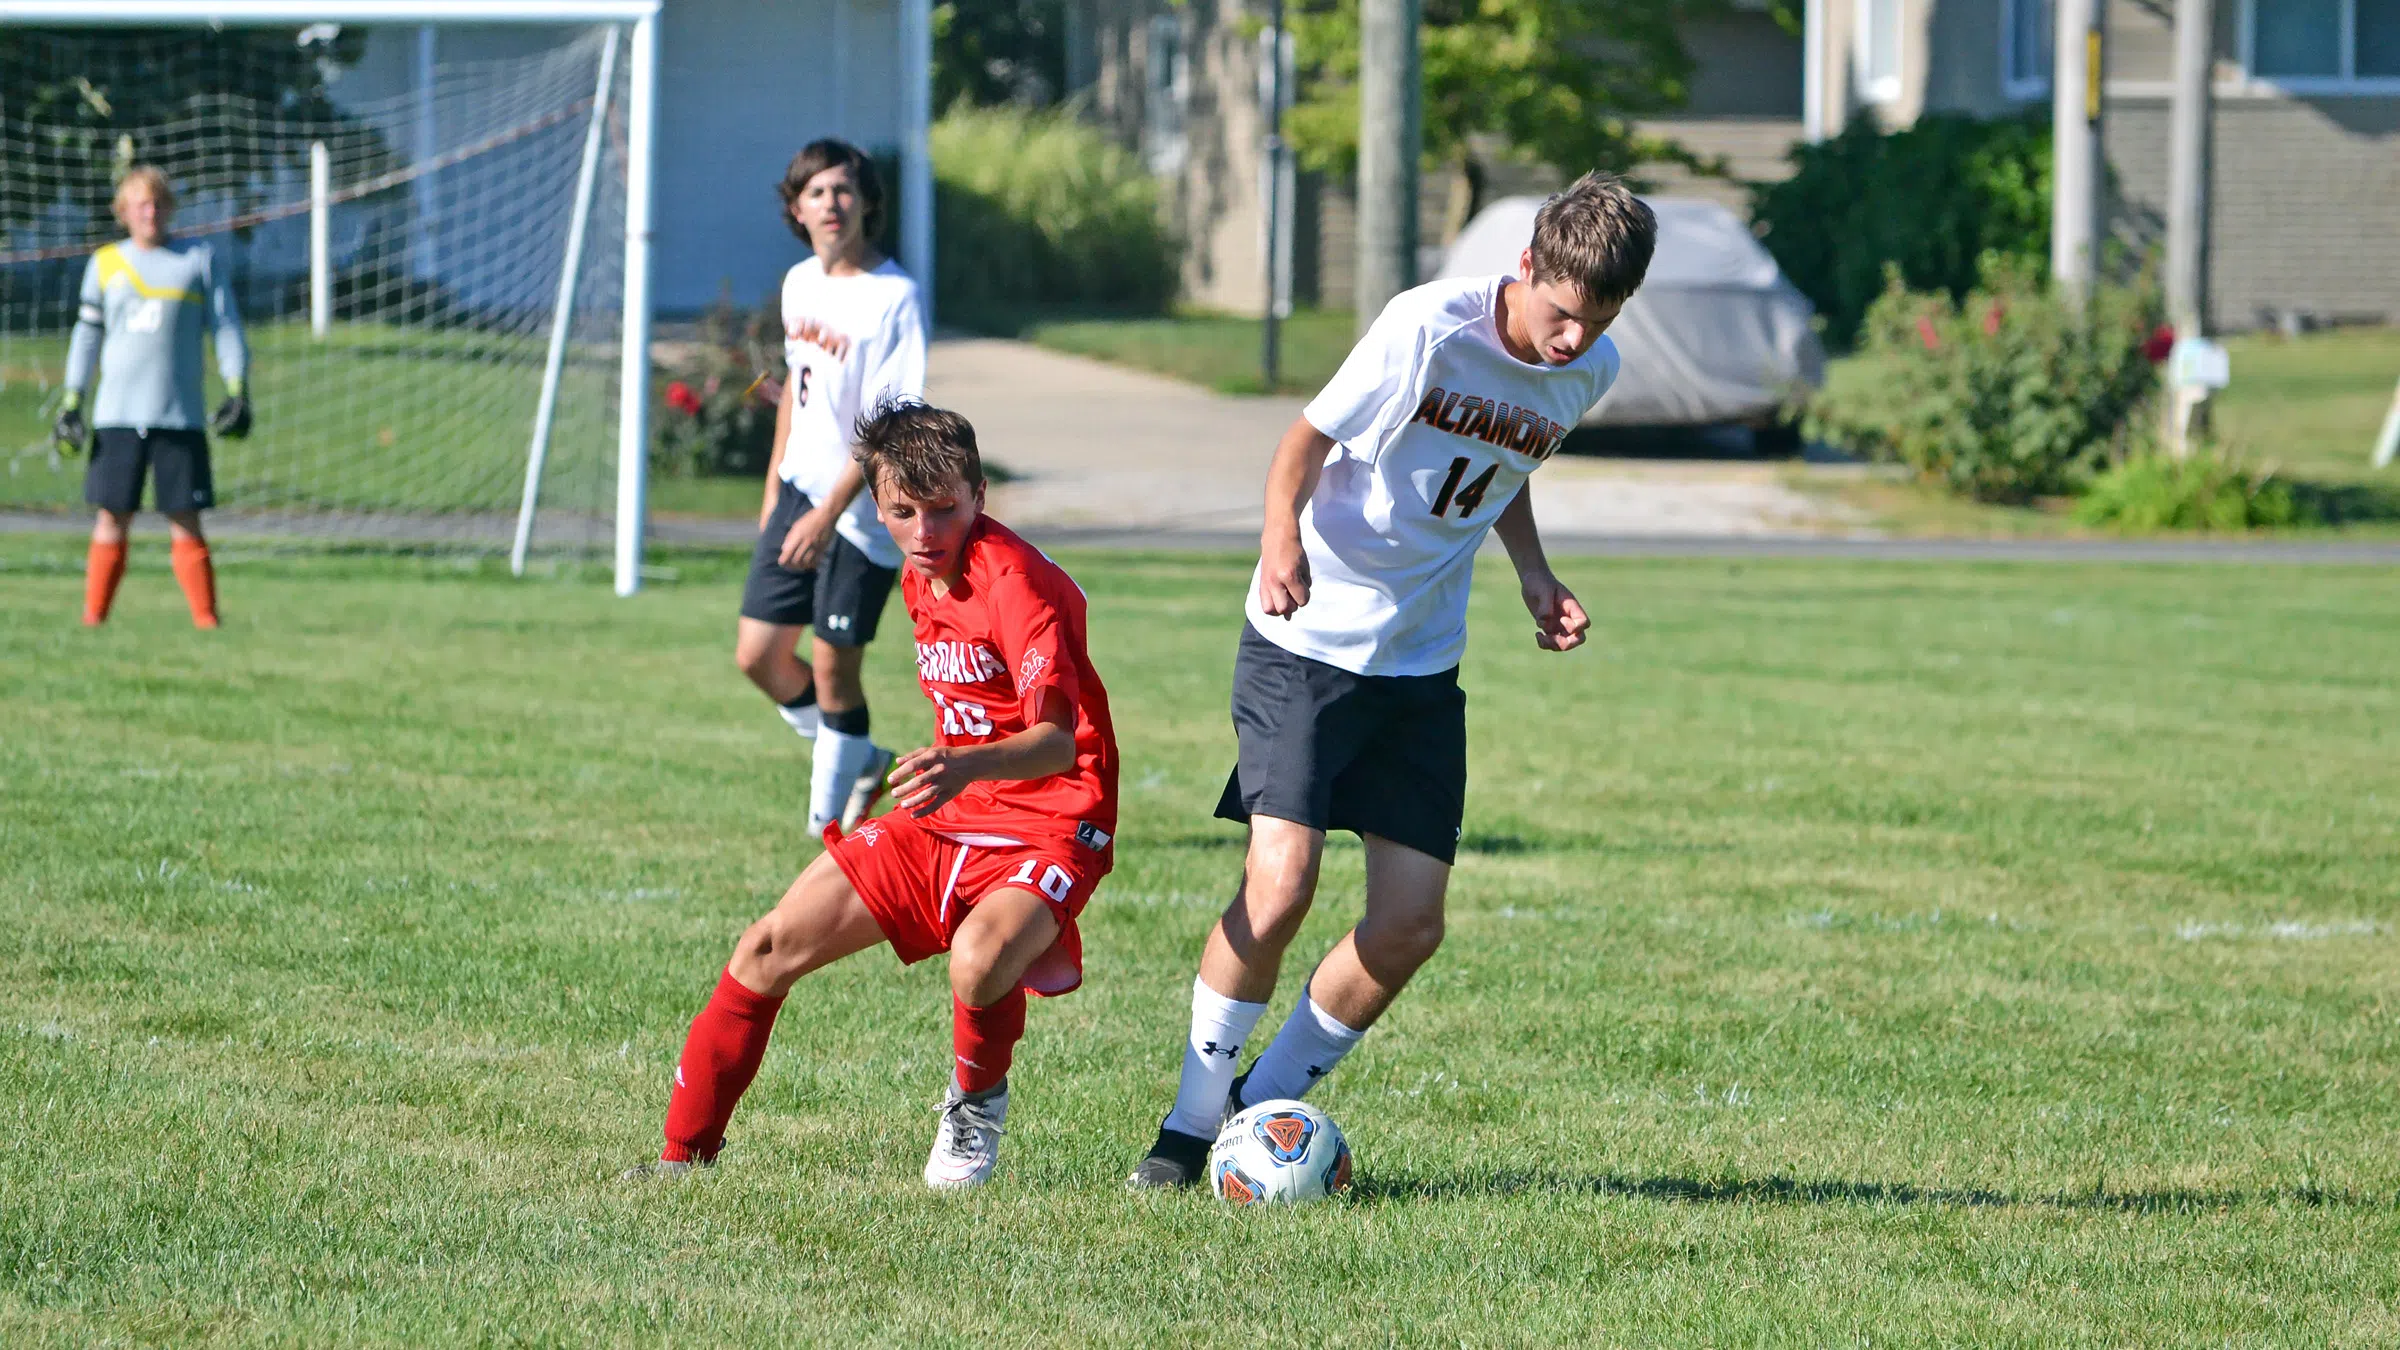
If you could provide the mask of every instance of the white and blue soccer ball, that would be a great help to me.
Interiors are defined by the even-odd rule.
[[[1339,1127],[1322,1112],[1296,1099],[1277,1099],[1250,1106],[1226,1121],[1210,1151],[1207,1174],[1210,1188],[1220,1199],[1237,1206],[1311,1203],[1348,1188],[1352,1167],[1350,1150]]]

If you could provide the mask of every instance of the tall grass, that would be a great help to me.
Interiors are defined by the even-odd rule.
[[[1137,158],[1065,110],[961,107],[939,119],[930,137],[937,189],[937,306],[947,318],[972,324],[1004,320],[1040,306],[1086,306],[1149,314],[1163,312],[1177,291],[1182,249],[1165,222],[1156,186]]]

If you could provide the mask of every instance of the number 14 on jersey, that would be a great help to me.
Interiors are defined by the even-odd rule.
[[[1460,484],[1470,466],[1469,458],[1462,456],[1453,460],[1431,511],[1437,517],[1446,515],[1455,502],[1458,517],[1463,520],[1479,508],[1499,466],[1495,464],[1489,466],[1462,489]]]

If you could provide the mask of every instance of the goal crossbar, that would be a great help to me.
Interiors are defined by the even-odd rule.
[[[656,18],[663,0],[0,0],[0,23],[145,26],[182,25],[304,26],[320,22],[348,23],[443,24],[477,23],[582,25],[639,22]]]
[[[626,61],[624,254],[614,567],[615,593],[628,597],[640,588],[642,541],[646,516],[651,255],[657,76],[657,26],[662,0],[0,0],[0,25],[125,26],[305,26],[316,23],[625,25],[631,29]],[[538,474],[548,419],[538,417],[528,468]],[[553,351],[545,382],[555,378],[558,353]],[[553,343],[563,341],[563,324],[554,334]]]

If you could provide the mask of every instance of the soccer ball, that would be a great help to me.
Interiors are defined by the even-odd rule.
[[[1341,1131],[1327,1115],[1296,1099],[1276,1099],[1251,1106],[1227,1120],[1211,1149],[1208,1164],[1209,1185],[1218,1197],[1235,1206],[1274,1203],[1292,1204],[1311,1203],[1347,1188],[1351,1175],[1351,1154]]]

